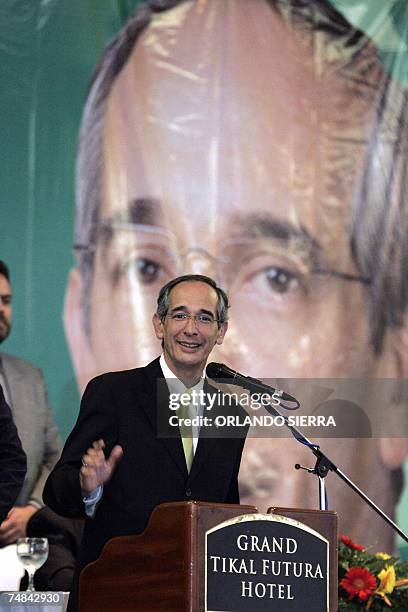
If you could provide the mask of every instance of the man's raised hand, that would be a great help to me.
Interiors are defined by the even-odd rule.
[[[93,442],[92,447],[90,447],[82,457],[82,466],[80,472],[80,483],[82,492],[84,496],[88,496],[100,486],[102,486],[109,481],[116,467],[117,462],[120,460],[123,454],[123,450],[121,446],[117,445],[113,448],[108,458],[105,457],[104,450],[105,444],[103,438]]]

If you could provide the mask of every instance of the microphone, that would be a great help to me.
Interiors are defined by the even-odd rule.
[[[212,362],[206,367],[206,375],[212,379],[220,379],[229,380],[238,385],[252,392],[257,392],[262,391],[272,395],[276,394],[283,400],[293,402],[297,404],[296,408],[287,408],[290,409],[296,409],[300,405],[297,399],[290,395],[280,390],[274,388],[265,384],[260,380],[247,376],[243,375],[223,364]]]

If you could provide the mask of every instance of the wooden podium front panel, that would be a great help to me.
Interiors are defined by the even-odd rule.
[[[258,512],[254,506],[212,504],[201,502],[177,502],[162,504],[156,507],[151,516],[146,530],[141,535],[112,538],[104,547],[99,559],[85,567],[80,577],[80,599],[79,612],[101,612],[108,609],[117,612],[198,612],[204,609],[204,587],[205,563],[203,551],[206,531],[225,520],[244,514]]]
[[[80,612],[101,612],[108,609],[117,612],[151,612],[155,611],[178,612],[189,609],[187,603],[191,598],[191,576],[192,570],[188,568],[188,561],[191,557],[191,513],[187,504],[163,504],[153,511],[148,526],[142,535],[112,538],[105,546],[98,560],[90,564],[82,571],[80,581]]]

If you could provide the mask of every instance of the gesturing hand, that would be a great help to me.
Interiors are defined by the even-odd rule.
[[[123,454],[122,446],[116,445],[112,450],[110,455],[106,460],[104,452],[105,443],[103,439],[93,442],[92,446],[86,452],[82,458],[82,466],[80,472],[80,484],[84,496],[90,495],[96,488],[103,485],[109,481],[115,469],[117,463],[121,458]]]

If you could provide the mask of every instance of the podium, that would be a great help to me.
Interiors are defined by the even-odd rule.
[[[109,609],[118,612],[233,612],[266,610],[287,612],[309,609],[315,612],[337,612],[337,516],[334,512],[314,510],[300,510],[272,507],[266,515],[260,514],[254,506],[213,504],[201,502],[175,502],[158,505],[151,516],[146,530],[141,535],[112,538],[104,547],[99,559],[85,567],[80,576],[79,612],[102,612]]]

